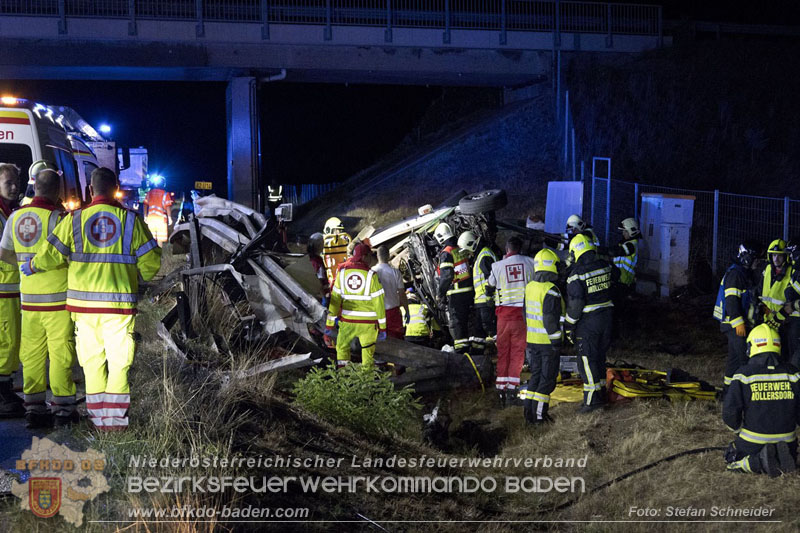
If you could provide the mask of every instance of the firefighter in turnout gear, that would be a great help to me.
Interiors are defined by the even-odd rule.
[[[574,262],[570,276],[567,279],[567,305],[565,333],[568,339],[574,339],[580,359],[579,370],[583,380],[584,402],[580,412],[588,412],[605,405],[605,371],[606,353],[610,345],[613,316],[613,305],[611,296],[612,284],[612,266],[598,257],[593,243],[584,234],[577,234],[570,243],[570,254]]]
[[[790,281],[784,293],[784,307],[776,312],[766,321],[773,327],[778,326],[785,332],[782,334],[784,359],[790,361],[792,365],[800,367],[800,243],[790,243],[786,248],[787,256],[791,264],[791,270]]]
[[[369,258],[372,252],[366,243],[357,243],[354,248],[353,255],[338,272],[332,289],[325,332],[326,337],[336,340],[337,366],[344,366],[351,362],[351,344],[357,339],[360,344],[363,369],[372,369],[374,365],[375,342],[386,339],[386,322],[384,302],[384,292],[376,273],[370,269]],[[338,332],[336,325],[338,317]]]
[[[0,418],[16,418],[24,416],[23,400],[13,392],[13,373],[17,371],[20,365],[19,355],[20,343],[20,310],[19,271],[17,266],[0,261]],[[19,169],[11,164],[0,164],[0,230],[4,229],[13,210],[16,206],[19,187]]]
[[[404,320],[406,324],[404,340],[416,344],[429,347],[431,344],[431,338],[434,330],[439,328],[425,303],[420,302],[419,298],[412,288],[406,290],[408,302],[409,316],[408,320]],[[405,316],[405,310],[403,312]]]
[[[548,413],[551,394],[556,386],[560,363],[560,351],[562,343],[561,321],[564,317],[565,304],[557,284],[559,259],[553,250],[545,248],[538,252],[534,258],[534,279],[527,284],[525,291],[525,309],[527,349],[526,354],[531,374],[524,396],[524,416],[527,423],[540,423],[552,420]]]
[[[618,229],[622,232],[623,241],[616,246],[611,253],[613,265],[618,271],[619,281],[613,286],[613,300],[615,308],[614,317],[614,338],[618,337],[623,318],[627,323],[635,322],[635,314],[629,312],[629,299],[635,291],[636,277],[636,268],[638,260],[639,240],[641,236],[638,224],[634,218],[625,218]]]
[[[723,407],[723,421],[738,436],[725,453],[728,470],[752,473],[765,473],[772,477],[796,471],[797,449],[796,429],[800,422],[800,371],[792,365],[781,363],[779,359],[781,352],[780,338],[777,331],[763,323],[753,329],[747,339],[747,352],[750,360],[732,376]]]
[[[754,245],[748,243],[740,245],[734,262],[727,270],[723,276],[718,293],[713,315],[720,323],[720,331],[727,336],[728,353],[724,377],[723,395],[726,392],[732,377],[738,368],[747,362],[746,350],[747,318],[750,313],[751,301],[751,291],[753,287],[753,270],[758,254]]]
[[[22,277],[20,285],[21,299],[21,332],[25,342],[21,344],[20,359],[23,365],[23,376],[27,424],[29,428],[49,427],[55,419],[56,426],[67,425],[77,420],[75,386],[72,376],[72,368],[76,359],[73,322],[66,308],[67,284],[67,264],[53,270]],[[0,244],[2,261],[14,264],[16,268],[26,268],[28,262],[47,242],[48,237],[65,214],[59,203],[60,176],[55,171],[47,170],[37,174],[34,185],[35,195],[30,203],[14,212],[6,225]],[[49,359],[49,381],[52,397],[53,419],[46,406],[47,366]]]
[[[487,342],[494,342],[496,334],[496,319],[493,298],[487,293],[486,289],[491,270],[491,265],[497,261],[497,256],[489,244],[484,244],[472,231],[466,231],[459,236],[458,244],[461,251],[473,259],[472,274],[474,293],[473,303],[474,307],[474,334],[471,338],[473,356],[483,354]],[[480,249],[476,256],[475,252]]]
[[[326,221],[323,232],[323,250],[322,255],[328,280],[331,286],[334,284],[339,264],[344,262],[347,258],[348,254],[347,252],[348,246],[351,242],[351,237],[344,230],[343,224],[339,218],[335,217],[331,217]]]
[[[526,328],[523,310],[526,286],[534,278],[534,262],[532,258],[520,254],[523,241],[515,236],[508,239],[506,246],[506,254],[503,259],[494,263],[487,285],[492,293],[496,288],[497,352],[496,387],[502,406],[518,404],[518,391],[520,384],[520,375],[525,358],[526,342]]]
[[[782,348],[785,355],[784,360],[789,361],[796,344],[791,338],[790,326],[794,326],[794,320],[786,321],[789,315],[782,313],[786,301],[787,289],[790,297],[795,290],[790,287],[793,274],[793,267],[790,263],[785,241],[781,239],[774,239],[770,244],[767,250],[768,263],[761,272],[759,280],[755,285],[754,292],[763,312],[764,322],[779,331],[782,341]]]
[[[474,292],[467,256],[459,248],[455,237],[449,225],[441,222],[434,231],[434,238],[443,247],[438,257],[437,271],[439,278],[437,297],[441,301],[447,300],[448,325],[454,344],[454,348],[457,353],[466,353],[470,351],[470,345],[469,324]]]
[[[145,281],[151,280],[160,268],[161,250],[140,216],[122,207],[114,198],[118,185],[116,176],[110,169],[100,167],[92,172],[90,190],[92,202],[83,208],[75,211],[62,220],[33,259],[23,265],[22,271],[26,275],[58,269],[68,264],[66,307],[75,323],[75,337],[78,360],[84,370],[86,389],[86,406],[93,424],[100,430],[124,430],[128,425],[127,413],[130,402],[128,371],[133,361],[135,348],[133,335],[140,277]]]

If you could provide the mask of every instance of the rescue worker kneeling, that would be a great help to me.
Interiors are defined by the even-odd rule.
[[[338,272],[332,289],[325,334],[326,343],[332,344],[332,340],[336,338],[337,366],[345,366],[351,361],[351,342],[357,337],[361,346],[362,366],[366,369],[373,369],[374,363],[375,343],[386,339],[386,323],[384,303],[384,292],[376,273],[370,269],[369,258],[372,249],[365,243],[358,243],[354,248],[353,255]],[[339,324],[337,333],[336,323],[337,317]]]
[[[559,289],[555,283],[558,278],[558,267],[559,259],[553,250],[545,248],[538,252],[534,258],[534,279],[527,284],[525,291],[525,308],[527,344],[526,353],[531,374],[524,398],[524,416],[527,423],[537,423],[553,421],[548,412],[550,396],[556,386],[560,363],[560,350],[562,342],[561,320],[564,315],[565,305]]]
[[[755,473],[767,473],[771,477],[795,471],[797,455],[796,427],[800,424],[800,371],[792,365],[780,363],[781,346],[778,332],[765,323],[754,328],[747,339],[748,363],[738,369],[732,377],[723,405],[723,419],[726,425],[738,435],[725,453],[728,470]]]

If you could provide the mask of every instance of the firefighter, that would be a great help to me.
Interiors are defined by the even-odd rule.
[[[454,350],[458,353],[466,353],[470,350],[469,325],[473,296],[473,289],[467,255],[461,252],[451,228],[447,223],[439,223],[434,232],[434,237],[442,248],[438,256],[437,272],[439,276],[437,298],[441,303],[446,297],[449,330],[454,342]]]
[[[621,322],[623,318],[630,323],[635,320],[635,315],[628,312],[629,308],[628,302],[631,295],[635,292],[636,276],[636,269],[638,258],[639,240],[641,236],[638,224],[634,218],[625,218],[618,229],[622,232],[623,241],[613,248],[611,255],[613,264],[618,271],[619,281],[613,286],[613,300],[615,308],[614,333],[614,338],[618,337]]]
[[[172,224],[171,209],[173,203],[173,195],[160,188],[153,188],[148,191],[145,198],[144,203],[146,207],[146,222],[155,239],[161,247],[168,238],[168,227]]]
[[[604,406],[606,402],[605,387],[605,369],[606,353],[610,345],[613,316],[613,305],[611,294],[613,278],[611,265],[597,255],[595,246],[585,234],[576,234],[570,243],[569,249],[573,264],[571,273],[567,280],[567,294],[568,300],[565,321],[565,332],[568,339],[574,339],[581,362],[579,369],[583,382],[584,399],[580,412],[586,413]]]
[[[74,211],[61,221],[34,258],[23,264],[21,270],[26,275],[54,270],[69,264],[68,273],[66,309],[72,313],[78,358],[85,375],[87,410],[95,427],[105,431],[126,429],[128,425],[127,413],[130,402],[128,371],[132,363],[135,349],[133,335],[140,276],[145,281],[151,280],[160,268],[161,250],[140,216],[125,209],[113,199],[119,186],[114,171],[102,167],[92,171],[90,190],[92,202],[82,209]]]
[[[497,256],[489,243],[485,243],[469,230],[459,236],[458,243],[459,249],[473,259],[472,267],[474,318],[473,327],[474,335],[470,338],[473,355],[479,355],[484,353],[487,342],[494,342],[496,334],[496,320],[494,306],[494,300],[486,292],[486,287],[491,271],[491,265],[497,261]],[[480,249],[476,256],[474,253]]]
[[[560,353],[562,342],[561,322],[564,316],[565,304],[557,284],[559,259],[553,250],[545,248],[538,252],[534,258],[534,279],[526,285],[525,292],[526,346],[526,355],[531,374],[524,398],[524,415],[527,422],[533,424],[552,421],[548,413],[550,395],[555,388],[560,365]]]
[[[22,363],[27,427],[32,428],[49,427],[54,421],[57,427],[67,425],[77,420],[75,388],[71,370],[75,362],[74,328],[70,313],[66,309],[67,267],[63,267],[23,277],[20,284],[21,294],[21,332],[25,342],[21,345],[20,358]],[[14,212],[6,225],[0,245],[2,260],[20,268],[46,244],[48,237],[65,214],[58,202],[59,196],[60,176],[51,169],[38,172],[34,185],[35,195],[30,203]],[[53,395],[51,403],[54,417],[49,413],[46,404],[47,374],[46,367],[49,359],[49,387]]]
[[[268,194],[267,201],[270,212],[274,217],[277,207],[279,207],[283,201],[283,186],[279,184],[273,180],[268,186]]]
[[[0,418],[16,418],[24,416],[23,400],[13,392],[13,373],[18,370],[20,363],[19,357],[20,341],[20,309],[19,272],[17,267],[0,261]],[[16,207],[20,183],[19,169],[15,165],[3,163],[0,166],[0,229],[4,229],[11,214]]]
[[[496,288],[497,345],[497,356],[496,387],[502,407],[519,403],[518,392],[520,384],[520,375],[525,358],[526,342],[526,327],[523,309],[526,285],[534,279],[534,262],[532,258],[520,254],[522,242],[519,237],[513,236],[506,242],[506,254],[503,259],[492,264],[488,285],[489,292],[494,293]]]
[[[579,215],[573,214],[568,217],[565,230],[565,237],[568,244],[576,234],[583,234],[589,237],[590,241],[595,247],[597,250],[600,246],[600,241],[593,230],[592,226],[586,224]]]
[[[784,304],[782,309],[776,311],[766,322],[772,326],[784,331],[782,335],[785,361],[790,361],[793,366],[800,366],[800,243],[791,243],[786,247],[787,257],[791,264],[791,272],[790,281],[784,292]]]
[[[424,303],[420,302],[419,298],[412,288],[407,289],[408,311],[407,319],[403,319],[406,325],[404,339],[405,341],[424,346],[430,347],[433,330],[438,328],[428,308]]]
[[[347,249],[352,239],[344,230],[343,224],[339,218],[335,217],[331,217],[326,221],[323,232],[323,258],[329,283],[333,285],[336,277],[338,265],[346,260],[348,256]]]
[[[756,264],[757,254],[756,247],[750,243],[744,243],[739,246],[735,260],[726,271],[721,281],[714,310],[713,315],[720,323],[720,331],[727,337],[728,353],[724,377],[723,395],[726,392],[732,377],[738,368],[747,362],[746,351],[747,321],[750,311],[753,285],[753,269]]]
[[[320,283],[320,287],[322,296],[322,303],[326,308],[329,301],[330,295],[330,286],[326,272],[324,262],[321,255],[323,249],[324,237],[322,234],[317,232],[310,236],[307,246],[307,251],[312,267],[316,276]]]
[[[738,436],[725,453],[728,470],[752,473],[765,473],[774,478],[781,473],[790,473],[796,471],[797,449],[796,427],[800,424],[800,371],[794,366],[780,362],[781,346],[778,332],[764,323],[753,328],[747,339],[748,362],[733,374],[723,405],[723,421]]]
[[[754,287],[754,295],[761,305],[763,321],[778,330],[783,341],[782,345],[786,361],[791,360],[791,352],[796,344],[789,339],[789,324],[786,320],[786,316],[782,312],[786,299],[787,288],[791,294],[794,290],[790,288],[793,270],[786,248],[786,243],[781,239],[774,239],[767,248],[767,263],[761,272],[759,278]]]
[[[330,345],[335,340],[337,355],[337,366],[346,366],[351,361],[351,345],[356,339],[360,344],[363,369],[371,369],[375,366],[373,357],[376,342],[386,339],[386,322],[384,302],[384,292],[376,273],[371,270],[368,261],[372,251],[366,243],[358,243],[354,249],[353,257],[349,260],[346,266],[338,271],[332,290],[325,332],[326,343]],[[335,324],[338,318],[338,328]]]

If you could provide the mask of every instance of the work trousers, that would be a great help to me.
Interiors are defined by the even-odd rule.
[[[404,334],[405,328],[404,328],[402,315],[399,307],[394,307],[385,311],[387,327],[387,337],[402,339],[404,338]]]
[[[160,246],[168,240],[168,221],[166,216],[159,213],[149,213],[146,218],[146,223],[154,238]]]
[[[739,337],[734,329],[727,327],[725,333],[728,343],[728,353],[724,377],[724,391],[730,385],[732,377],[740,367],[747,363],[748,359],[746,352],[746,337]]]
[[[354,338],[358,338],[361,346],[361,361],[363,368],[370,369],[374,367],[374,360],[375,344],[377,340],[378,332],[378,328],[376,323],[354,323],[341,320],[340,319],[336,343],[337,359],[337,366],[344,366],[351,362],[351,350],[350,345]]]
[[[764,445],[750,442],[737,438],[729,447],[726,452],[725,459],[728,464],[726,469],[737,471],[757,474],[766,472],[758,455],[761,451]],[[786,443],[792,458],[797,461],[798,443],[795,439],[793,442]]]
[[[603,308],[582,315],[576,326],[575,332],[577,351],[580,358],[579,371],[583,381],[584,405],[595,405],[605,403],[605,373],[606,354],[611,342],[612,326],[614,313],[613,308]]]
[[[497,317],[497,356],[496,389],[501,390],[514,390],[519,388],[520,382],[520,375],[524,361],[526,345],[526,327],[524,319],[520,313],[519,318],[511,318]]]
[[[130,403],[130,391],[128,379],[128,372],[134,358],[135,344],[133,336],[135,320],[135,315],[79,313],[73,313],[72,318],[75,323],[75,336],[78,360],[83,369],[85,377],[87,410],[94,425],[99,429],[107,431],[126,429],[129,421],[127,413]]]
[[[495,309],[493,304],[489,303],[474,304],[473,325],[473,334],[471,340],[473,354],[483,354],[487,342],[492,342],[496,336],[497,332]]]
[[[49,380],[52,393],[53,414],[61,416],[70,416],[76,409],[76,387],[72,377],[72,370],[76,357],[74,326],[69,312],[65,310],[49,311],[39,311],[21,310],[21,334],[25,341],[20,348],[20,359],[23,365],[23,389],[25,396],[25,407],[27,412],[43,414],[47,412],[46,401],[47,377],[46,365],[49,357]]]
[[[19,355],[20,343],[20,301],[19,297],[9,298],[0,297],[0,382],[11,382],[11,377],[12,373],[18,370],[20,363]]]
[[[470,351],[470,342],[469,327],[470,317],[473,300],[473,291],[448,294],[448,316],[449,330],[454,342],[454,348],[457,353],[465,353]]]
[[[539,344],[527,343],[526,355],[531,374],[527,387],[524,402],[524,411],[526,420],[530,422],[537,422],[547,420],[550,400],[550,395],[556,386],[560,363],[559,349],[549,344]]]

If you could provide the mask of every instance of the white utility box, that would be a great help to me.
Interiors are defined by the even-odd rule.
[[[695,196],[676,195],[656,193],[642,193],[640,226],[645,243],[640,249],[639,270],[644,274],[637,283],[637,291],[647,294],[657,294],[663,297],[668,297],[671,290],[688,284],[689,254]]]

